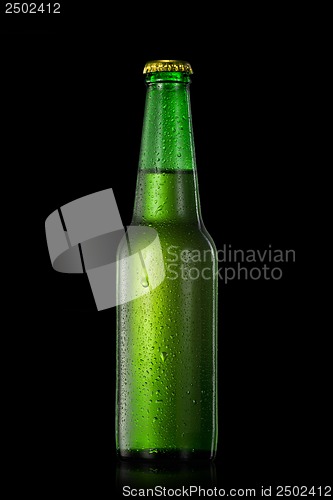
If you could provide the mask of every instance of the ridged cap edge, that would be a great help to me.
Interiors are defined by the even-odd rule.
[[[179,60],[153,60],[155,61],[150,61],[146,63],[144,67],[143,74],[159,72],[167,71],[172,72],[176,71],[177,72],[183,72],[189,74],[194,74],[191,66],[188,62]]]

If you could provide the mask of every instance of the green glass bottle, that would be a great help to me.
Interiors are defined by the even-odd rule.
[[[165,272],[164,281],[146,294],[117,306],[117,377],[116,400],[116,443],[118,455],[124,459],[213,459],[216,452],[217,438],[217,262],[215,246],[202,221],[199,197],[189,92],[190,77],[192,70],[188,62],[173,60],[160,60],[147,63],[144,69],[147,87],[146,100],[134,211],[131,225],[155,230],[159,238]],[[119,297],[132,287],[149,287],[149,277],[145,270],[129,271],[125,264],[129,249],[125,238],[118,251],[118,273],[117,284]],[[132,244],[131,252],[139,252],[145,238],[137,237],[137,244]],[[162,266],[150,256],[157,272]]]

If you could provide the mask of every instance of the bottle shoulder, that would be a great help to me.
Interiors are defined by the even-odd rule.
[[[164,223],[146,223],[144,222],[138,223],[133,223],[127,229],[127,234],[123,239],[119,247],[119,252],[127,252],[128,246],[138,249],[145,247],[154,240],[158,240],[162,248],[166,248],[170,246],[176,246],[180,249],[199,250],[207,250],[216,255],[216,247],[213,239],[203,223],[174,223],[170,222]]]
[[[203,222],[201,222],[201,232],[206,240],[212,248],[212,251],[213,249],[214,253],[217,253],[217,250],[214,239],[213,238],[209,231],[207,229]]]

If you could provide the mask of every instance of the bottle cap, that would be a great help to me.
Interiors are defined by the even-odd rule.
[[[189,74],[194,74],[191,66],[188,62],[179,60],[154,60],[146,63],[143,72],[144,74],[151,73],[167,71],[170,72],[183,72]]]

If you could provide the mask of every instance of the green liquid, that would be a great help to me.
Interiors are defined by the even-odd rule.
[[[162,250],[163,260],[166,276],[160,285],[148,293],[117,307],[117,407],[116,442],[119,455],[124,458],[136,457],[149,459],[164,458],[214,458],[217,438],[217,352],[216,311],[217,299],[216,256],[214,244],[200,220],[195,177],[193,171],[164,171],[156,173],[151,171],[140,171],[138,181],[133,225],[150,226],[157,231]],[[118,260],[118,292],[122,294],[122,287],[140,286],[148,288],[150,277],[143,266],[129,272],[123,260]],[[140,251],[145,247],[142,237],[131,243],[131,254]],[[159,273],[161,264],[157,258],[154,271],[154,255],[144,256],[153,263],[149,274]],[[119,258],[128,256],[129,250],[125,239],[119,249]]]

